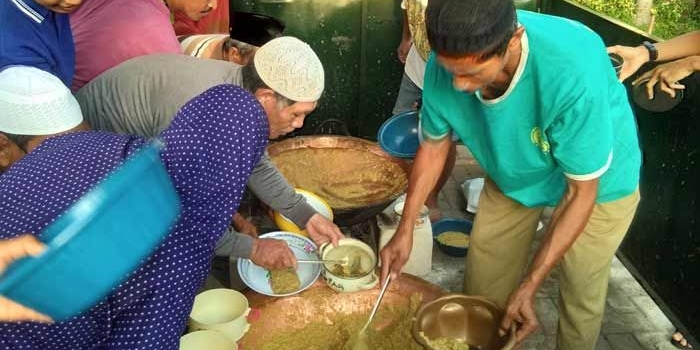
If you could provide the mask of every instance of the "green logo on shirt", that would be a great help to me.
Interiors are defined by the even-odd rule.
[[[548,153],[550,149],[550,144],[544,138],[541,129],[538,127],[534,127],[531,131],[530,137],[532,142],[537,146],[540,148],[543,153]]]

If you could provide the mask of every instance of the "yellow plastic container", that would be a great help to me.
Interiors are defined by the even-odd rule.
[[[312,206],[316,211],[331,221],[333,221],[333,211],[326,201],[317,195],[308,191],[300,189],[295,189],[296,192],[304,196],[308,204]],[[273,218],[275,223],[280,230],[294,233],[308,238],[309,236],[305,229],[300,228],[286,217],[277,211],[274,211]]]

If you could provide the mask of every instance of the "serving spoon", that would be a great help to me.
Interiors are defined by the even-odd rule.
[[[351,339],[352,345],[351,350],[368,350],[369,348],[367,335],[366,331],[371,323],[380,305],[388,286],[392,276],[388,275],[382,287],[377,300],[373,308],[367,321],[358,333],[356,337]]]

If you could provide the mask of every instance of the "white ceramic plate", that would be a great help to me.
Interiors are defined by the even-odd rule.
[[[284,294],[274,294],[269,283],[270,274],[268,270],[256,265],[250,259],[238,259],[238,272],[243,282],[249,287],[259,293],[270,296],[281,297],[296,294],[304,290],[314,283],[318,278],[321,271],[321,264],[297,264],[297,273],[300,279],[300,289],[292,293]],[[297,259],[318,260],[317,247],[315,243],[309,239],[289,232],[281,231],[277,231],[260,235],[259,238],[271,238],[283,240],[288,244]]]

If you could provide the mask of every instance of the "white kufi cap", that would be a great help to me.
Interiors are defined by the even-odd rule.
[[[321,62],[310,46],[297,38],[287,36],[273,39],[258,49],[254,57],[254,63],[258,74],[264,83],[277,93],[295,102],[314,102],[319,99],[324,89],[324,71]]]
[[[79,104],[70,91],[59,78],[45,71],[33,67],[19,66],[13,66],[0,71],[0,131],[11,134],[20,135],[51,135],[69,130],[80,124],[83,119]]]

